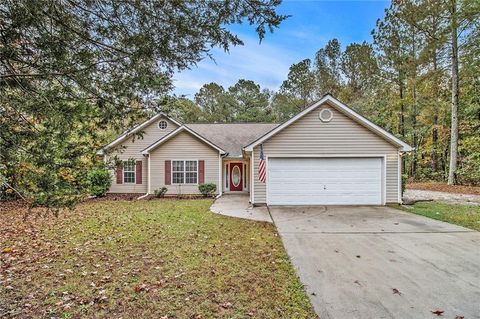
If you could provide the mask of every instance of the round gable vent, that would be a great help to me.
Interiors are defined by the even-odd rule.
[[[320,111],[319,115],[319,119],[323,122],[330,122],[332,120],[333,116],[333,112],[329,109],[324,109]]]
[[[163,130],[167,128],[168,124],[167,121],[163,120],[161,120],[160,122],[159,120],[158,127]]]

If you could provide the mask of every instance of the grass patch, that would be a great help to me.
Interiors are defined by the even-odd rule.
[[[434,219],[439,220],[473,229],[479,231],[480,231],[480,206],[466,205],[450,204],[434,202],[418,202],[408,208],[402,207],[403,210]]]
[[[57,219],[52,217],[33,220],[26,224],[21,222],[22,213],[14,211],[3,213],[0,234],[2,254],[1,276],[2,286],[0,293],[0,317],[28,317],[93,318],[97,317],[186,318],[316,318],[308,298],[295,274],[273,225],[267,223],[242,220],[209,213],[210,200],[156,200],[152,201],[101,201],[82,204],[73,212],[66,212]]]

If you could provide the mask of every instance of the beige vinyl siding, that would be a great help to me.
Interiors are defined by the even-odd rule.
[[[151,174],[151,194],[156,189],[165,186],[168,188],[167,194],[199,194],[198,188],[198,184],[192,185],[187,184],[177,185],[172,184],[168,185],[164,185],[165,179],[165,160],[205,160],[205,183],[215,183],[217,186],[217,193],[222,185],[218,185],[219,179],[219,160],[219,152],[196,137],[189,133],[184,131],[172,138],[155,149],[151,151],[150,156]]]
[[[398,168],[398,158],[399,156],[397,152],[396,154],[387,154],[386,157],[386,203],[398,203],[399,195],[399,189]]]
[[[160,118],[143,129],[144,133],[142,137],[132,136],[118,145],[114,147],[111,156],[116,155],[122,160],[134,159],[138,160],[142,160],[142,184],[131,183],[117,184],[115,173],[112,169],[112,185],[109,191],[111,193],[147,193],[148,177],[148,163],[147,158],[140,153],[146,148],[179,126],[165,118]],[[158,122],[162,120],[166,120],[168,125],[166,129],[163,130],[158,127]],[[126,146],[123,150],[121,146]]]
[[[324,104],[310,112],[263,143],[264,157],[296,157],[307,157],[341,155],[349,156],[360,155],[373,155],[386,156],[386,203],[398,202],[398,148],[327,104]],[[260,149],[258,145],[254,150],[254,204],[261,204],[266,202],[266,184],[259,182],[258,177],[258,168]],[[328,108],[334,113],[331,122],[324,123],[319,120],[319,111],[323,108]]]

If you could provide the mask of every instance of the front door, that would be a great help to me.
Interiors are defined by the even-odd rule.
[[[243,185],[242,177],[243,175],[242,173],[243,163],[230,163],[230,175],[229,173],[230,179],[230,191],[242,191],[243,189],[242,185]]]

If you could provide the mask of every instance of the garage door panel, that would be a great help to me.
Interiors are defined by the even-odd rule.
[[[317,204],[321,205],[362,204],[373,204],[377,205],[382,203],[382,158],[303,158],[299,159],[285,158],[269,158],[268,163],[268,174],[267,189],[268,205],[304,205]]]
[[[341,191],[345,192],[350,191],[357,191],[361,188],[362,194],[370,192],[377,193],[381,191],[381,187],[379,186],[375,187],[371,186],[371,183],[365,183],[350,183],[349,184],[343,183],[333,184],[335,183],[329,183],[323,188],[318,189],[314,187],[310,187],[313,183],[293,183],[288,185],[277,185],[269,187],[269,191],[273,191],[275,194],[282,191],[296,193],[304,193],[308,194],[316,191],[322,193],[331,193],[337,191]]]

